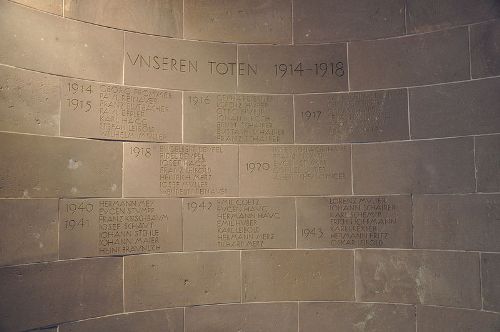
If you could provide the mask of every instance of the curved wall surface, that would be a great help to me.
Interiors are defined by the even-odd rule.
[[[98,331],[380,331],[389,332],[500,331],[500,2],[493,0],[360,0],[235,0],[152,0],[148,1],[0,0],[0,331],[42,330],[65,332]]]

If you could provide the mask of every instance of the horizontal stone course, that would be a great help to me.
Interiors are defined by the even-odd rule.
[[[500,329],[500,314],[487,312],[476,310],[469,310],[454,308],[423,306],[417,306],[417,323],[419,331],[434,332],[463,332],[470,331],[495,332]]]
[[[475,191],[474,156],[473,137],[462,138],[414,141],[365,144],[353,144],[352,162],[353,164],[354,194],[363,194],[432,193],[467,193]]]
[[[122,166],[122,143],[29,135],[0,133],[0,153],[2,157],[0,161],[0,197],[24,198],[37,197],[92,197],[98,196],[117,197],[121,196]]]
[[[57,214],[58,208],[56,199],[0,199],[0,266],[28,263],[42,261],[52,261],[58,259],[58,219]]]
[[[53,325],[58,323],[108,315],[122,312],[123,308],[122,292],[123,288],[122,272],[123,268],[121,258],[102,258],[96,259],[67,261],[0,268],[0,330],[5,331],[18,331]]]
[[[206,304],[240,302],[241,298],[240,257],[238,252],[223,251],[223,252],[174,253],[147,255],[128,256],[124,258],[124,269],[125,283],[124,290],[126,311],[135,311],[162,308]]]
[[[186,308],[186,321],[185,332],[204,332],[237,331],[254,332],[267,331],[286,332],[297,331],[297,324],[298,316],[297,303],[255,303],[250,304],[237,304],[206,306],[198,306]]]
[[[470,75],[468,31],[466,27],[424,34],[379,40],[352,42],[349,46],[350,90],[361,90],[406,87],[446,82],[464,80],[469,79]]]
[[[382,0],[366,0],[360,1],[338,0],[317,0],[309,1],[293,0],[294,25],[293,30],[295,43],[318,43],[364,39],[375,39],[385,37],[405,35],[405,2],[401,0],[390,1]]]
[[[362,331],[385,332],[415,332],[415,307],[409,305],[352,303],[338,302],[299,302],[300,332],[334,331]]]
[[[160,332],[164,331],[175,332],[184,332],[184,310],[181,308],[169,309],[141,312],[121,314],[99,318],[63,324],[59,325],[59,332],[85,332],[89,331],[98,332],[108,332],[112,331],[129,332],[145,331],[152,332]]]
[[[59,78],[55,76],[24,70],[0,65],[0,130],[4,131],[37,134],[57,136],[59,133],[59,117],[60,107]]]
[[[347,93],[314,94],[294,96],[295,108],[295,143],[335,143],[368,142],[409,139],[408,120],[408,103],[406,90],[393,90]]]
[[[185,0],[184,5],[184,38],[190,39],[246,43],[268,43],[287,44],[291,43],[291,2],[287,0],[276,0],[272,1],[260,0],[217,0],[205,1]]]
[[[496,92],[500,90],[500,78],[491,78],[464,82],[409,89],[409,101],[411,132],[411,138],[429,138],[458,136],[495,133],[500,132],[500,118],[497,109],[500,102],[500,96]]]
[[[364,302],[383,302],[421,304],[429,304],[445,306],[481,309],[479,258],[479,254],[470,252],[429,251],[417,250],[396,250],[358,249],[355,256],[356,300]]]
[[[408,33],[418,33],[449,28],[450,27],[480,22],[500,17],[500,4],[495,0],[477,0],[473,2],[466,0],[408,0],[406,3],[406,9]]]
[[[413,196],[414,243],[416,248],[460,250],[500,251],[500,243],[497,238],[500,233],[500,194],[471,194],[469,195],[417,195]]]
[[[106,0],[93,3],[87,1],[69,0],[64,0],[64,16],[69,18],[106,26],[127,30],[159,35],[182,38],[183,16],[183,5],[182,0],[155,0],[146,2],[114,0]]]
[[[123,32],[66,19],[24,7],[4,0],[0,2],[0,19],[3,27],[0,31],[0,47],[3,51],[0,55],[0,63],[39,71],[47,73],[110,82],[121,83],[122,79],[123,37]]]
[[[242,251],[242,281],[243,285],[242,302],[289,301],[317,301],[336,300],[345,301],[354,300],[353,252],[345,250],[257,250],[255,251]]]

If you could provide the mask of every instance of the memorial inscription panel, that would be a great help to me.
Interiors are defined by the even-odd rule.
[[[250,196],[259,195],[316,195],[339,194],[351,194],[351,169],[350,158],[351,150],[349,145],[280,145],[268,146],[242,145],[240,149],[240,182],[241,194]]]
[[[238,94],[195,93],[185,92],[183,101],[184,109],[184,142],[193,143],[232,143],[237,144],[242,143],[259,144],[268,143],[293,143],[294,138],[293,107],[292,95],[260,95]]]
[[[125,84],[174,89],[235,92],[237,80],[237,76],[254,75],[255,67],[248,63],[237,63],[236,58],[237,50],[235,44],[228,44],[180,40],[176,40],[163,37],[149,36],[131,33],[125,33],[125,53],[124,76]]]
[[[181,199],[73,199],[71,200],[61,200],[59,208],[60,221],[59,228],[60,258],[73,258],[93,256],[105,256],[174,251],[182,251],[182,240]]]
[[[201,145],[179,144],[129,143],[124,143],[124,197],[149,197],[153,196],[170,197],[226,196],[238,196],[238,145]]]
[[[139,88],[63,78],[61,82],[61,135],[70,136],[100,138],[118,140],[141,141],[181,142],[182,105],[181,92],[156,89]]]
[[[297,208],[297,239],[299,248],[358,248],[383,247],[410,248],[412,244],[411,196],[338,196],[336,197],[300,197],[296,198]]]
[[[295,207],[293,198],[233,198],[221,199],[183,199],[183,221],[184,249],[188,251],[206,250],[237,249],[282,248],[295,248]]]
[[[239,76],[238,81],[238,92],[290,93],[348,91],[348,72],[346,44],[326,44],[322,45],[279,46],[263,45],[238,45],[238,63],[252,63],[255,67],[255,74]]]
[[[354,142],[365,142],[409,139],[408,123],[407,96],[406,90],[388,90],[386,91],[373,91],[367,92],[300,95],[295,96],[295,125],[297,143],[331,143]]]

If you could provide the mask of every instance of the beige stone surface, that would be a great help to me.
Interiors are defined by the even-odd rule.
[[[412,138],[426,138],[447,137],[478,134],[500,133],[500,117],[497,109],[500,102],[500,96],[496,93],[500,88],[500,78],[487,79],[433,86],[414,88],[410,89],[409,103],[411,130]]]
[[[470,30],[471,56],[471,74],[473,78],[493,76],[500,75],[500,45],[500,23],[498,19],[497,21],[488,22],[471,26]],[[500,5],[497,1],[495,5],[497,17],[500,17]]]
[[[390,1],[382,0],[364,0],[360,1],[340,0],[312,0],[307,1],[293,0],[294,12],[294,42],[299,43],[319,43],[363,39],[374,39],[405,34],[405,2],[401,0]]]
[[[55,136],[59,136],[59,128],[60,96],[57,77],[45,74],[4,66],[0,66],[0,130],[5,131],[48,135]]]
[[[111,27],[127,30],[159,35],[182,38],[183,16],[183,0],[150,0],[146,1],[136,0],[108,0],[100,1],[70,0],[64,0],[64,13],[65,17]]]
[[[230,198],[226,199],[183,199],[183,228],[184,250],[188,251],[207,250],[241,249],[280,248],[295,248],[296,237],[295,212],[294,198]]]
[[[100,196],[117,197],[121,196],[122,143],[120,143],[40,136],[16,134],[0,133],[0,156],[0,197],[26,198],[35,197],[77,197]]]
[[[184,24],[185,32],[184,37],[188,39],[206,40],[245,43],[262,43],[285,44],[291,43],[291,36],[292,32],[291,21],[292,10],[290,1],[286,0],[204,0],[185,0],[184,5]]]
[[[121,314],[99,318],[76,322],[63,324],[59,326],[59,332],[109,332],[113,331],[126,332],[135,332],[139,331],[156,332],[184,332],[184,313],[182,308],[176,308],[174,309],[168,309],[145,312],[141,312]]]
[[[318,331],[327,332],[415,332],[416,314],[414,306],[406,305],[362,303],[322,302],[302,302],[299,304],[300,326],[300,332],[316,332]]]
[[[332,143],[355,142],[369,142],[409,139],[408,120],[407,94],[405,90],[386,90],[384,91],[299,95],[294,96],[295,106],[295,131],[296,143]]]
[[[274,145],[270,146],[242,145],[240,149],[239,165],[240,169],[240,194],[249,196],[290,195],[314,195],[351,194],[351,153],[349,145]]]
[[[122,292],[123,287],[122,274],[123,267],[121,258],[99,258],[101,259],[81,260],[25,265],[21,266],[0,268],[0,331],[19,331],[57,324],[57,323],[77,320],[119,313],[123,311]]]
[[[321,92],[348,91],[348,80],[347,51],[345,42],[336,44],[308,45],[291,46],[287,45],[238,45],[238,62],[243,63],[249,63],[256,69],[248,75],[239,75],[238,80],[238,92],[263,93],[296,93]]]
[[[500,194],[472,194],[468,195],[417,195],[413,196],[414,247],[433,249],[466,250],[493,251],[500,251],[500,243],[497,238],[500,233]]]
[[[182,230],[181,199],[93,199],[81,200],[61,200],[59,207],[60,224],[59,229],[59,247],[61,259],[95,256],[110,256],[173,251],[182,251]]]
[[[253,304],[238,304],[207,306],[198,306],[186,308],[186,332],[208,332],[231,331],[260,332],[266,331],[285,332],[297,331],[298,312],[296,303],[258,303]]]
[[[469,79],[469,50],[467,28],[459,28],[432,33],[379,40],[353,42],[349,44],[350,90],[364,90],[413,86],[463,80]]]
[[[63,0],[9,0],[29,7],[30,7],[58,15],[62,15],[63,9]]]
[[[237,251],[225,252],[189,253],[174,253],[131,256],[125,257],[125,266],[124,270],[125,280],[124,292],[125,296],[125,310],[134,311],[168,307],[187,306],[205,304],[240,302],[241,295],[240,256]]]
[[[481,253],[481,265],[482,287],[483,306],[485,310],[489,310],[493,311],[500,312],[500,285],[498,281],[500,277],[500,253]]]
[[[479,309],[481,305],[479,261],[479,254],[472,252],[429,251],[419,250],[383,250],[361,249],[356,251],[356,299],[365,302],[381,302],[425,304]]]
[[[475,187],[474,154],[473,141],[472,137],[450,139],[366,144],[353,145],[352,161],[353,165],[354,194],[385,194],[408,193],[466,193],[473,192]]]
[[[229,94],[184,92],[183,106],[184,143],[227,143],[239,144],[294,143],[293,100],[291,95],[267,95]]]
[[[139,88],[99,83],[73,79],[61,79],[61,136],[67,136],[97,138],[117,140],[136,141],[181,142],[182,138],[182,97],[180,91],[175,91]]]
[[[474,331],[489,332],[495,332],[500,330],[500,314],[474,310],[468,310],[453,308],[422,306],[417,306],[417,320],[418,330],[428,332],[470,332]]]
[[[491,135],[489,136],[485,136],[475,137],[475,161],[477,176],[477,192],[500,192],[500,135]]]
[[[408,0],[406,10],[408,33],[419,33],[448,28],[450,27],[485,21],[500,17],[500,4],[494,0],[477,0],[473,2],[466,0]]]
[[[150,36],[133,33],[125,33],[124,79],[125,84],[150,87],[223,92],[236,92],[237,75],[243,74],[249,71],[247,65],[238,65],[236,59],[237,50],[234,44],[213,43],[196,41],[178,40],[162,37]]]
[[[153,197],[157,196],[176,197],[223,196],[236,196],[238,192],[238,145],[206,145],[166,144],[124,143],[124,197]]]
[[[345,301],[354,300],[354,285],[353,252],[345,250],[255,250],[255,251],[242,251],[242,276],[243,287],[242,294],[244,302],[291,301],[323,301],[332,300]]]
[[[58,218],[57,214],[58,208],[56,199],[0,199],[0,265],[8,265],[28,263],[40,261],[50,261],[58,259]]]
[[[84,23],[69,20],[21,6],[7,1],[3,0],[0,3],[0,20],[1,24],[0,35],[0,59],[1,63],[48,73],[111,82],[121,83],[122,79],[123,37],[123,32]]]
[[[324,197],[296,197],[297,213],[297,244],[299,248],[353,248],[376,247],[412,248],[412,221],[410,196],[403,195],[399,196],[346,196]]]

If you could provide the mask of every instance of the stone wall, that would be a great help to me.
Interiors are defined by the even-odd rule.
[[[272,0],[152,0],[148,1],[0,0],[0,309],[0,331],[21,331],[40,328],[58,332],[101,331],[389,331],[500,331],[500,2],[493,0]]]

